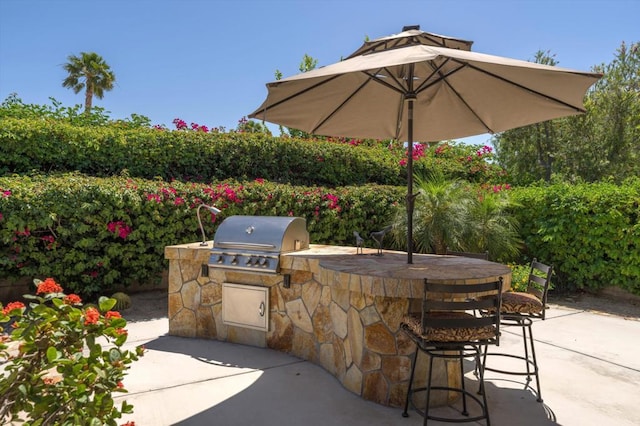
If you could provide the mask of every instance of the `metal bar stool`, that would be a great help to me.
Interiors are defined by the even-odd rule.
[[[412,362],[409,384],[402,416],[408,417],[409,402],[417,412],[424,417],[424,426],[430,420],[449,422],[473,422],[485,419],[487,425],[490,425],[489,413],[483,380],[484,371],[481,363],[482,347],[489,345],[499,345],[500,307],[503,281],[501,276],[498,281],[481,284],[433,284],[425,279],[421,313],[408,315],[403,318],[401,328],[416,345],[416,349]],[[431,391],[457,392],[462,396],[462,417],[442,417],[429,415]],[[433,362],[436,358],[457,360],[460,365],[460,388],[448,386],[432,386]],[[463,358],[473,357],[479,372],[479,380],[482,400],[465,388],[464,377]],[[419,350],[429,355],[429,371],[425,387],[413,388],[414,375]],[[413,401],[413,395],[420,392],[426,392],[426,405],[424,411],[420,410]],[[481,414],[470,418],[467,406],[468,399],[476,402],[481,409]],[[467,293],[490,293],[480,299],[467,299]],[[465,311],[484,310],[488,315],[478,317]]]
[[[520,327],[522,331],[524,350],[524,355],[517,354],[491,353],[485,350],[483,358],[483,366],[485,370],[504,374],[526,376],[526,387],[530,387],[530,383],[533,375],[536,381],[537,401],[542,402],[539,374],[539,368],[536,356],[532,329],[533,319],[539,319],[544,320],[547,300],[547,295],[554,267],[539,262],[533,258],[530,270],[526,292],[506,292],[502,299],[502,311],[501,326],[515,326]],[[526,369],[522,371],[505,370],[486,366],[487,356],[499,356],[513,358],[524,361]]]

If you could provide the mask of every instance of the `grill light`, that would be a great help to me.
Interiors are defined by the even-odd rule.
[[[222,211],[217,208],[212,206],[209,206],[204,204],[200,204],[197,209],[197,217],[202,236],[202,241],[199,246],[207,246],[205,233],[201,219],[200,213],[200,209],[203,207],[205,208],[215,215],[219,214]]]

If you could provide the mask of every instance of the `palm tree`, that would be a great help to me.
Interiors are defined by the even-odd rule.
[[[510,209],[513,205],[506,192],[479,191],[467,182],[448,178],[440,171],[433,171],[425,176],[415,175],[417,194],[414,213],[414,246],[418,252],[425,253],[445,254],[447,250],[477,252],[489,252],[491,259],[502,261],[512,260],[518,253],[522,243],[519,238],[517,221],[510,213]],[[392,232],[395,248],[406,247],[406,213],[400,209],[397,214]]]
[[[102,99],[105,91],[112,90],[115,82],[115,76],[110,67],[101,56],[93,52],[81,52],[80,56],[71,55],[67,57],[68,61],[62,67],[70,74],[63,80],[62,87],[71,88],[76,94],[85,88],[85,114],[91,112],[93,96]]]
[[[506,262],[511,261],[517,257],[523,244],[519,236],[517,218],[510,213],[515,204],[509,197],[508,192],[502,191],[494,192],[490,189],[482,191],[477,198],[477,202],[472,204],[469,213],[469,222],[471,226],[466,230],[470,233],[464,237],[460,249],[475,252],[489,252],[492,260]]]
[[[476,202],[476,197],[465,182],[446,178],[441,172],[433,171],[426,176],[416,175],[415,180],[418,195],[415,202],[414,219],[414,246],[418,252],[427,253],[445,254],[448,248],[463,246],[462,240],[470,231],[469,213],[472,209],[472,204]],[[392,233],[396,246],[406,246],[406,214],[400,210],[396,217],[395,225]]]

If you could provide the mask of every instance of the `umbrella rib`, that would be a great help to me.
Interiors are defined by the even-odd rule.
[[[443,75],[440,71],[444,65],[452,59],[448,58],[447,60],[443,61],[423,83],[419,87],[415,92],[420,92],[442,81],[451,89],[456,96],[475,117],[482,126],[486,129],[488,133],[494,134],[495,133],[466,101],[452,85],[448,82],[447,78],[452,75],[465,68],[469,64],[458,62],[461,66],[450,71]],[[429,81],[436,73],[440,77],[434,81]]]
[[[554,97],[535,90],[513,81],[491,72],[482,69],[472,64],[453,59],[454,61],[480,72],[485,74],[521,89],[556,103],[563,105],[581,113],[585,113],[587,111],[585,109],[577,107],[573,105]]]
[[[330,119],[347,103],[364,88],[367,84],[373,80],[381,83],[385,84],[386,82],[381,81],[373,75],[366,72],[362,72],[370,78],[367,79],[346,98],[329,114],[317,125],[314,127],[310,133],[314,134],[317,130],[317,129],[321,127]],[[396,89],[392,86],[389,86],[393,89]]]
[[[368,71],[363,71],[363,73],[369,76],[369,79],[374,81],[390,89],[399,93],[403,94],[407,93],[407,90],[403,90],[401,83],[386,67],[379,69],[376,73],[371,73]],[[376,76],[381,69],[384,69],[397,85],[395,86],[387,82]]]
[[[377,75],[383,68],[376,70],[376,72],[365,71],[361,72],[369,77],[329,114],[317,125],[309,132],[313,134],[330,119],[348,102],[369,83],[373,81],[401,94],[407,93],[406,92],[395,86],[377,77]],[[397,80],[395,76],[388,71],[385,66],[384,69],[388,72],[390,77],[401,87],[401,82]]]
[[[341,75],[334,75],[313,85],[308,87],[301,91],[295,93],[256,112],[251,115],[256,115],[262,113],[266,114],[267,110],[278,106],[283,103],[295,98],[327,83],[328,83],[337,78]]]

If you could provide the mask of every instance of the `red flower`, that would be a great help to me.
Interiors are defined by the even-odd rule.
[[[109,232],[113,233],[117,233],[120,238],[125,239],[132,231],[130,227],[122,221],[114,221],[116,222],[111,222],[107,224],[107,228]]]
[[[129,421],[125,423],[120,426],[135,426],[135,422],[133,421]]]
[[[119,312],[115,311],[109,311],[105,314],[105,318],[107,319],[116,318],[121,318],[121,314]]]
[[[161,197],[157,194],[147,194],[147,200],[150,201],[154,201],[158,203],[162,202],[161,201]]]
[[[123,328],[119,328],[115,330],[116,334],[121,335],[128,335],[128,331],[125,329]]]
[[[100,317],[100,315],[97,309],[92,307],[89,307],[85,312],[85,320],[84,325],[96,324],[98,320]]]
[[[124,386],[122,382],[120,381],[118,381],[117,384],[117,388],[121,389],[125,387]]]
[[[54,385],[56,382],[53,378],[49,377],[43,377],[43,383],[46,385]]]
[[[75,305],[80,304],[82,303],[81,299],[78,295],[74,294],[68,294],[64,299],[64,303],[70,305]]]
[[[36,294],[40,294],[59,293],[63,292],[62,287],[55,282],[53,278],[46,278],[43,282],[38,285],[37,289]]]
[[[4,315],[8,315],[9,313],[10,312],[17,309],[21,309],[25,308],[25,306],[22,302],[16,301],[18,302],[11,302],[6,305],[3,309],[2,312]]]

